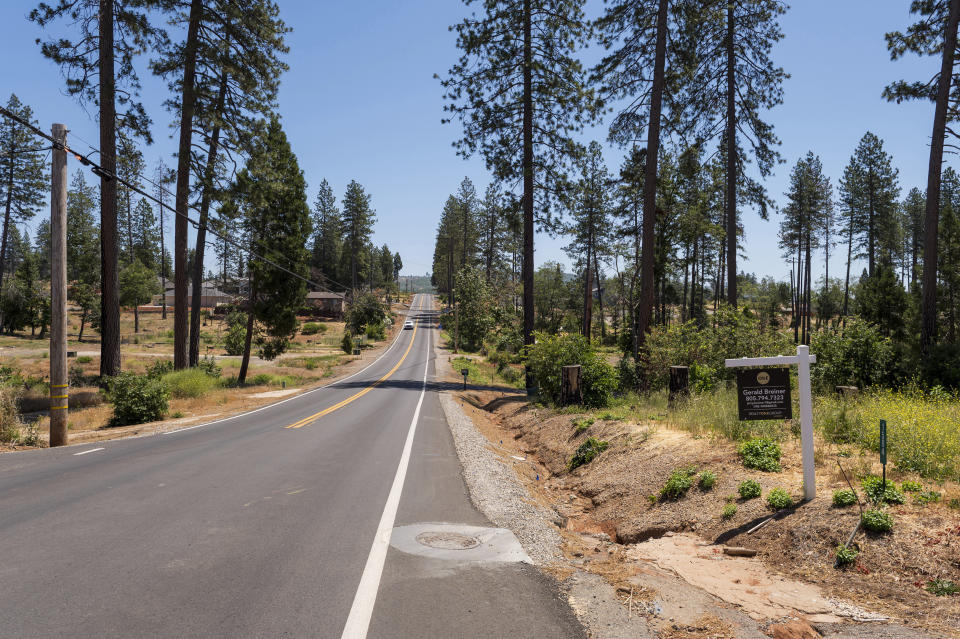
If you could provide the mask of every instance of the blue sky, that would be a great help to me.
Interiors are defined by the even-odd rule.
[[[282,16],[294,30],[288,37],[290,70],[283,78],[278,102],[284,125],[307,179],[311,202],[323,177],[331,183],[339,199],[350,179],[356,179],[371,193],[378,218],[374,241],[402,254],[405,274],[429,272],[436,226],[444,200],[469,175],[481,193],[489,180],[481,160],[457,158],[450,144],[460,132],[456,125],[442,125],[442,91],[433,73],[444,74],[458,54],[454,34],[447,29],[467,12],[456,0],[321,2],[310,0],[279,0]],[[766,183],[773,198],[782,204],[791,166],[809,150],[819,155],[835,186],[860,137],[869,129],[882,138],[899,169],[903,191],[925,184],[933,107],[929,103],[891,104],[879,97],[884,86],[895,78],[926,79],[938,69],[934,58],[889,61],[882,34],[909,24],[909,0],[796,0],[781,22],[785,37],[775,48],[772,58],[792,76],[785,84],[784,104],[767,114],[783,144],[780,150],[786,161]],[[5,60],[0,93],[3,102],[12,91],[31,107],[45,130],[55,121],[67,123],[74,140],[97,141],[96,125],[86,111],[61,91],[62,79],[57,66],[42,57],[34,40],[44,34],[25,18],[36,0],[4,0],[0,15],[0,52]],[[744,211],[746,270],[785,279],[789,273],[777,247],[778,216],[762,222],[752,211]],[[161,156],[173,165],[169,115],[160,105],[167,96],[165,85],[143,72],[143,101],[154,122],[155,145],[144,150],[150,169]],[[540,234],[537,238],[536,260],[570,262],[561,249],[565,241]],[[620,166],[624,151],[608,146],[605,155],[612,173]],[[605,124],[587,132],[587,139],[605,140]],[[602,8],[602,2],[589,0],[588,13],[594,17]],[[50,35],[68,35],[68,26],[55,25]],[[839,274],[839,258],[830,269]]]

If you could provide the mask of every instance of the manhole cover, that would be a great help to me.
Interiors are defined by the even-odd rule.
[[[421,533],[415,537],[416,541],[425,546],[437,549],[452,550],[466,550],[479,546],[480,542],[477,538],[470,536],[454,532],[437,532],[429,531]]]

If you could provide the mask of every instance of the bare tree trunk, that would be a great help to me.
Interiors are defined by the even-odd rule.
[[[660,137],[662,102],[665,80],[664,76],[668,9],[669,0],[659,0],[655,52],[650,108],[644,183],[641,282],[639,324],[639,340],[641,347],[651,327],[651,315],[653,310],[655,290],[655,237],[657,178]]]
[[[533,154],[533,115],[532,82],[532,15],[531,0],[523,0],[523,53],[524,57],[523,76],[522,168],[523,174],[523,249],[522,272],[523,298],[523,340],[525,345],[533,344],[534,312],[534,177]]]
[[[99,112],[101,163],[103,171],[101,182],[101,349],[100,375],[105,377],[118,375],[121,369],[119,289],[118,282],[117,196],[116,167],[116,122],[114,56],[114,0],[100,0],[99,51]]]
[[[244,385],[248,370],[251,351],[251,347],[254,324],[254,302],[257,293],[255,284],[251,283],[251,294],[248,303],[249,306],[243,354],[240,368],[238,373],[237,382],[238,385]]]
[[[189,348],[189,366],[194,367],[199,364],[200,312],[202,300],[202,287],[205,246],[205,238],[208,222],[209,209],[212,197],[214,175],[219,147],[220,125],[216,124],[212,130],[208,148],[198,224],[192,282],[193,293],[191,306]],[[223,73],[218,93],[216,111],[217,116],[223,113],[227,82],[227,74]]]
[[[174,323],[174,369],[179,370],[188,367],[188,319],[187,315],[188,269],[188,224],[187,220],[189,196],[192,142],[192,123],[195,106],[195,72],[199,25],[203,0],[192,0],[186,41],[184,51],[184,73],[182,85],[182,96],[176,196],[175,243],[174,249],[175,275]],[[193,291],[194,298],[198,295],[198,291]]]
[[[4,219],[2,230],[2,239],[0,239],[0,294],[2,294],[5,271],[9,225],[11,217],[12,195],[14,184],[14,169],[13,158],[11,157],[9,166],[7,190]],[[0,332],[2,332],[3,324],[3,312],[0,308]]]
[[[734,2],[729,2],[727,8],[727,40],[726,44],[727,64],[727,107],[726,111],[727,181],[726,187],[727,223],[727,299],[730,306],[737,307],[737,184],[738,180],[737,163],[735,92],[735,69],[736,59],[734,43]]]
[[[948,20],[946,27],[931,143],[924,225],[924,249],[922,279],[922,304],[921,348],[926,353],[936,340],[937,298],[937,268],[938,250],[937,239],[940,203],[941,175],[948,103],[953,77],[954,57],[957,40],[958,22],[960,18],[960,0],[950,0]]]

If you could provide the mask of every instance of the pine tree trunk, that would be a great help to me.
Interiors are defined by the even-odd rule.
[[[690,269],[690,250],[689,243],[685,244],[684,263],[684,274],[682,294],[681,305],[681,322],[686,322],[688,315],[688,308],[687,304],[688,294],[688,289]]]
[[[79,329],[78,342],[83,343],[83,334],[87,317],[87,311],[85,308],[81,313],[81,323]]]
[[[139,313],[138,306],[135,302],[134,307],[135,329],[135,334],[139,334]]]
[[[925,354],[936,340],[937,298],[937,267],[938,251],[937,238],[940,202],[941,175],[948,103],[953,80],[954,57],[957,39],[958,23],[960,19],[960,0],[950,0],[942,57],[931,143],[924,225],[924,253],[923,258],[921,348]]]
[[[166,284],[167,280],[166,275],[164,218],[164,202],[165,200],[162,189],[158,194],[160,201],[160,212],[159,216],[160,222],[161,265],[161,286],[162,290],[161,307],[161,319],[166,321],[167,317],[166,290]]]
[[[188,224],[187,219],[190,190],[190,158],[192,150],[192,124],[195,107],[195,71],[198,42],[198,34],[202,8],[202,0],[192,0],[186,41],[184,51],[184,73],[182,85],[182,96],[176,196],[175,243],[174,251],[175,271],[174,330],[174,369],[179,370],[188,367],[188,319],[187,315],[188,269]],[[192,295],[197,296],[198,291],[194,291]]]
[[[11,217],[12,196],[14,181],[14,171],[13,158],[11,155],[8,175],[7,194],[5,208],[4,220],[2,230],[2,239],[0,239],[0,295],[2,295],[4,277],[5,273],[9,225]],[[0,307],[0,332],[2,332],[3,326],[3,311]]]
[[[849,304],[849,289],[850,273],[852,257],[853,225],[852,219],[847,223],[849,224],[848,239],[848,254],[846,264],[846,270],[844,290],[844,300],[841,324],[845,329],[846,318],[848,314]]]
[[[199,365],[200,314],[202,299],[202,283],[206,233],[216,167],[216,161],[219,150],[220,125],[216,124],[212,130],[208,147],[197,233],[192,278],[193,295],[191,301],[189,348],[189,366],[194,367]],[[227,73],[223,74],[218,93],[216,111],[217,118],[223,113],[227,83]]]
[[[646,161],[644,177],[642,251],[639,327],[638,339],[642,347],[651,328],[651,315],[653,310],[655,293],[655,237],[657,178],[661,122],[662,103],[665,81],[665,61],[668,0],[659,0],[657,19],[655,53],[651,92]]]
[[[598,319],[600,327],[600,335],[601,339],[600,344],[603,345],[606,337],[606,328],[603,304],[603,285],[602,276],[598,264],[597,252],[594,248],[594,272],[596,280],[598,292],[598,303],[597,307],[598,313]]]
[[[99,49],[99,114],[101,165],[105,177],[101,177],[101,350],[100,374],[103,378],[118,375],[121,369],[119,289],[118,281],[117,195],[116,168],[116,125],[114,51],[114,0],[100,0]]]
[[[253,282],[251,285],[251,294],[248,303],[248,314],[244,347],[241,363],[237,379],[237,384],[242,386],[245,382],[248,370],[251,351],[252,338],[254,326],[254,301],[256,297],[256,286]]]
[[[591,243],[590,237],[592,235],[588,233],[588,240],[587,253],[585,261],[584,284],[583,310],[582,329],[582,333],[590,343],[591,339],[592,292]]]
[[[734,43],[734,2],[729,2],[727,8],[727,32],[726,53],[727,57],[726,134],[727,160],[727,195],[726,199],[727,211],[727,247],[726,251],[727,269],[727,299],[730,306],[737,307],[737,163],[735,93],[735,69],[736,59]]]
[[[868,178],[868,276],[873,277],[875,270],[875,222],[873,174],[872,166]]]
[[[532,67],[532,13],[531,0],[523,0],[523,108],[522,141],[523,205],[523,248],[522,271],[523,301],[523,340],[525,345],[533,344],[534,312],[534,189],[533,124]]]

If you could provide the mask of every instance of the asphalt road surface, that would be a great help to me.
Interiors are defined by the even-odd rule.
[[[418,295],[411,306],[416,329],[401,331],[389,350],[360,373],[324,388],[231,419],[146,437],[0,455],[0,637],[580,637],[583,632],[551,580],[527,563],[515,561],[518,546],[471,507],[434,381],[433,346],[436,336],[432,296]],[[402,536],[413,539],[400,551]]]

